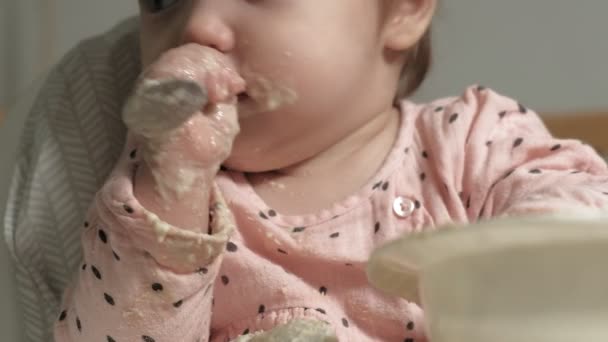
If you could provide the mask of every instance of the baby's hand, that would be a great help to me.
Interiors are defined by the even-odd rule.
[[[144,71],[134,92],[128,100],[122,117],[130,131],[136,135],[144,161],[150,168],[162,196],[169,190],[185,189],[189,184],[178,184],[185,180],[191,183],[193,175],[205,175],[209,178],[214,176],[219,166],[230,154],[233,141],[239,130],[236,106],[236,95],[244,90],[245,83],[224,55],[213,49],[194,44],[189,44],[168,51]]]

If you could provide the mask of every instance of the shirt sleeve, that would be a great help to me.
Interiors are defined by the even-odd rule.
[[[217,187],[212,190],[209,228],[190,230],[171,226],[141,206],[133,194],[133,175],[138,162],[136,149],[127,141],[127,146],[115,169],[97,195],[87,217],[81,239],[84,259],[74,280],[64,293],[61,309],[54,327],[55,340],[59,342],[90,341],[206,341],[209,337],[213,288],[227,240],[233,229],[233,219]]]
[[[558,139],[551,135],[537,114],[516,101],[483,87],[471,87],[459,98],[443,100],[427,109],[431,115],[421,115],[422,138],[432,151],[438,151],[433,157],[441,178],[445,180],[445,186],[458,189],[461,205],[469,221],[498,217],[530,215],[567,215],[599,217],[608,213],[608,168],[604,160],[589,146],[579,141]]]

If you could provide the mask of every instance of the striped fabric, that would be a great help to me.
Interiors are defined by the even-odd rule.
[[[52,70],[29,112],[15,114],[28,116],[19,148],[4,220],[5,238],[15,263],[17,284],[24,315],[25,337],[26,342],[52,341],[52,324],[57,317],[62,292],[81,260],[81,253],[79,240],[82,220],[94,194],[110,171],[122,148],[125,132],[120,116],[122,104],[140,70],[136,19],[130,19],[118,25],[108,33],[82,42],[63,58],[61,62]]]

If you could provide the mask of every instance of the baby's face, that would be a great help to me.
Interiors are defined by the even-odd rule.
[[[235,142],[232,154],[226,164],[229,168],[250,172],[269,171],[297,164],[323,151],[360,127],[380,112],[387,110],[395,90],[387,72],[384,51],[380,37],[382,15],[378,1],[367,0],[140,0],[142,56],[144,66],[148,65],[168,49],[191,43],[214,47],[224,53],[234,64],[247,83],[247,96],[238,97],[241,132]]]

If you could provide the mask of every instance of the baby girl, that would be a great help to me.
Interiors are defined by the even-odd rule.
[[[426,341],[423,310],[414,303],[384,293],[370,285],[365,266],[372,250],[398,237],[452,223],[466,224],[495,217],[556,213],[581,208],[600,211],[608,208],[608,168],[591,148],[577,141],[553,139],[535,112],[487,88],[473,85],[462,95],[420,105],[407,100],[424,79],[431,61],[431,23],[437,4],[435,0],[140,0],[141,52],[144,70],[122,114],[129,131],[123,154],[96,197],[87,216],[82,237],[84,259],[73,283],[66,290],[54,329],[56,341],[238,341],[254,340]]]

